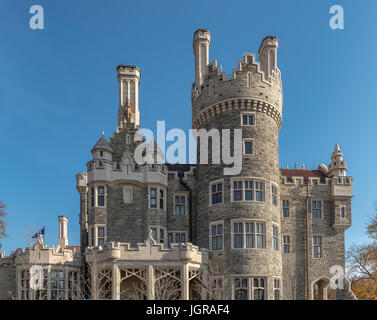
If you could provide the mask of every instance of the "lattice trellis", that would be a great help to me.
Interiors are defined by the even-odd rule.
[[[180,268],[155,268],[155,272],[154,273],[155,277],[155,281],[157,281],[161,279],[166,277],[170,277],[180,282],[181,282],[181,272]]]
[[[121,273],[120,281],[122,281],[129,278],[133,276],[145,282],[146,280],[146,269],[144,268],[128,268],[120,267],[120,275]]]

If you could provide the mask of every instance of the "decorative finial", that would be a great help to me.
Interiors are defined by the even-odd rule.
[[[296,165],[296,161],[294,164],[294,169],[297,169]]]
[[[303,162],[302,164],[302,170],[306,169],[305,168],[305,164]]]
[[[102,136],[104,136],[104,131],[102,131]]]

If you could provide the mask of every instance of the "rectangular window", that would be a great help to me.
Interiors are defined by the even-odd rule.
[[[186,199],[187,198],[183,195],[175,195],[175,215],[185,215]]]
[[[265,186],[264,182],[260,182],[256,181],[255,183],[256,197],[256,201],[264,202],[265,200]]]
[[[289,235],[283,235],[283,253],[291,253],[291,239]]]
[[[256,300],[265,300],[265,279],[263,278],[253,278],[253,299]]]
[[[97,199],[97,205],[100,206],[104,206],[105,204],[105,188],[103,187],[98,187],[97,192],[98,192]]]
[[[105,243],[105,228],[103,227],[98,227],[97,229],[98,245],[98,246],[102,246],[103,247]]]
[[[279,251],[279,230],[277,226],[273,226],[273,236],[272,240],[273,250]]]
[[[160,204],[160,209],[162,209],[163,211],[164,207],[164,191],[160,189],[160,196],[159,200]]]
[[[223,186],[222,182],[220,183],[216,183],[211,185],[211,195],[212,205],[220,203],[224,202],[223,201]]]
[[[162,243],[163,245],[165,237],[164,235],[165,235],[164,229],[160,229],[160,232],[159,243]]]
[[[242,113],[242,125],[245,126],[251,126],[255,124],[255,115],[250,113]]]
[[[243,199],[243,181],[234,181],[233,184],[233,201],[242,201]]]
[[[289,217],[289,200],[282,200],[282,216],[285,218]]]
[[[271,185],[271,201],[273,205],[277,206],[278,204],[278,189],[275,185]]]
[[[253,153],[253,140],[246,140],[245,138],[244,143],[244,155],[252,155]]]
[[[232,185],[232,201],[259,201],[263,202],[265,198],[264,186],[264,182],[259,181],[247,180],[233,180]],[[255,189],[254,187],[255,184]]]
[[[237,249],[238,248],[265,248],[265,227],[264,223],[256,222],[251,222],[245,221],[247,222],[233,222],[233,248]]]
[[[149,229],[150,229],[152,233],[152,237],[155,242],[158,243],[165,244],[165,236],[166,228],[158,226],[150,226]]]
[[[345,206],[341,206],[340,209],[340,216],[341,218],[345,218],[346,212],[346,207]]]
[[[151,188],[150,191],[150,208],[157,208],[157,189],[155,188]]]
[[[234,296],[235,300],[247,300],[248,298],[248,278],[235,278],[234,283]]]
[[[243,248],[243,223],[234,223],[234,229],[233,233],[234,237],[234,244],[233,242],[234,248]]]
[[[94,188],[91,188],[91,207],[94,207],[95,206],[94,201],[95,201]]]
[[[323,257],[322,242],[322,236],[320,236],[316,235],[318,236],[313,236],[313,254],[314,258],[321,258]]]
[[[210,227],[210,237],[211,249],[214,250],[223,250],[223,223],[215,223],[217,224],[212,224]]]
[[[312,219],[320,219],[321,217],[321,201],[312,200],[311,205],[312,203]]]
[[[95,247],[95,229],[93,226],[91,229],[91,246],[94,247]]]

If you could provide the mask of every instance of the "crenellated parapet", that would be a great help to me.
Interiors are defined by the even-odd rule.
[[[139,243],[135,246],[131,246],[131,243],[115,242],[109,242],[103,247],[88,247],[85,252],[87,262],[89,263],[119,260],[126,261],[132,264],[136,262],[160,261],[162,263],[171,263],[184,261],[199,265],[206,264],[208,263],[208,251],[205,249],[201,249],[191,243],[180,243],[172,244],[170,248],[166,248],[163,244],[157,243],[150,235],[144,243]]]

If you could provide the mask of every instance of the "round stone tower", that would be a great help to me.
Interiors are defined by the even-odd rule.
[[[222,129],[230,129],[231,156],[235,152],[242,152],[242,165],[240,170],[231,176],[223,170],[233,166],[224,164],[224,151],[221,144],[214,146],[215,139],[211,132],[208,147],[208,164],[200,163],[200,146],[203,140],[201,135],[197,140],[198,145],[197,172],[199,179],[197,194],[196,241],[199,246],[210,249],[212,254],[222,257],[224,264],[225,282],[232,299],[274,299],[275,288],[280,285],[280,295],[282,288],[282,266],[280,224],[281,220],[279,189],[280,181],[278,136],[282,121],[282,90],[280,72],[277,66],[278,39],[272,36],[264,37],[259,50],[259,63],[253,54],[246,54],[228,79],[216,61],[209,63],[210,34],[208,30],[197,30],[194,35],[193,47],[195,58],[195,82],[192,88],[192,129],[219,130],[222,144],[227,138]],[[221,160],[219,164],[214,163],[212,153],[216,150],[220,150]],[[242,129],[242,141],[235,140],[235,129]],[[237,145],[242,146],[242,150],[236,149]]]

